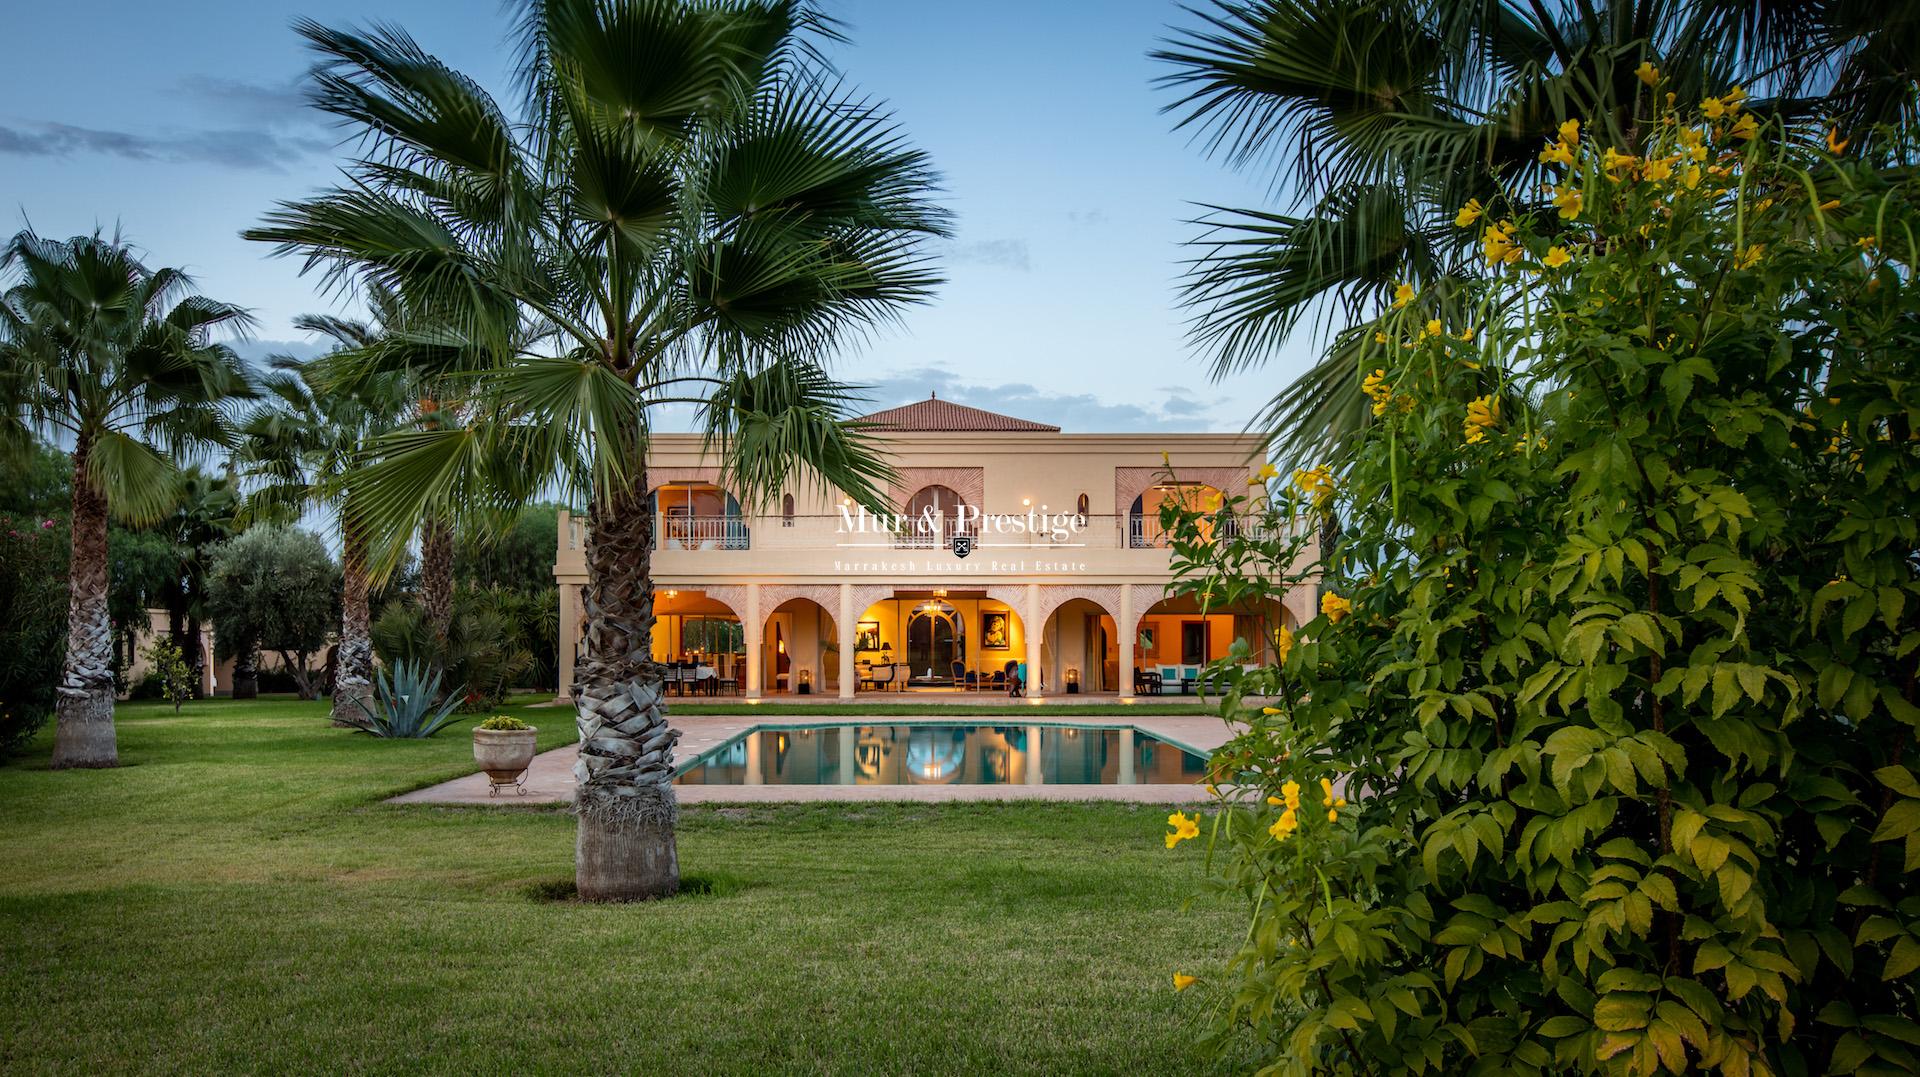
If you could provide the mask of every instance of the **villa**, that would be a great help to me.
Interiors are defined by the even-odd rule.
[[[898,479],[890,494],[896,512],[875,514],[832,491],[789,489],[758,514],[746,514],[693,434],[655,436],[649,461],[656,518],[654,658],[669,666],[670,688],[682,692],[849,698],[871,693],[1009,692],[1018,677],[1029,700],[1078,694],[1130,700],[1141,693],[1188,693],[1203,664],[1226,656],[1236,638],[1248,639],[1253,661],[1265,660],[1272,630],[1313,616],[1312,586],[1299,586],[1272,609],[1201,609],[1189,599],[1164,599],[1173,555],[1158,524],[1162,502],[1242,492],[1262,462],[1258,437],[1210,433],[1084,434],[932,398],[864,417],[885,444]],[[568,699],[582,634],[583,520],[562,514],[555,574],[560,594],[559,696]]]

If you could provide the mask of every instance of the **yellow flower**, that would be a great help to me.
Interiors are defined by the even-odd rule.
[[[1646,163],[1642,174],[1646,180],[1656,182],[1671,179],[1674,158],[1660,158],[1658,159],[1649,159]]]
[[[1177,846],[1181,841],[1196,838],[1199,833],[1198,825],[1199,817],[1197,813],[1191,816],[1177,811],[1168,816],[1167,825],[1173,829],[1165,836],[1166,848],[1171,849]]]
[[[1650,87],[1656,84],[1659,78],[1658,68],[1649,61],[1643,61],[1635,70],[1635,75],[1646,85]]]
[[[1430,319],[1425,325],[1424,330],[1426,335],[1431,336],[1438,336],[1443,334],[1443,326],[1441,320],[1437,319]]]
[[[1483,233],[1482,240],[1483,250],[1487,264],[1492,265],[1505,261],[1512,262],[1518,249],[1512,244],[1512,234],[1514,226],[1510,220],[1499,224],[1489,225]]]
[[[1765,249],[1765,245],[1757,243],[1750,246],[1743,252],[1737,254],[1735,260],[1735,268],[1740,269],[1750,268],[1760,261]]]
[[[1283,784],[1281,789],[1282,801],[1289,810],[1300,808],[1300,787],[1297,782],[1290,780]]]
[[[1620,153],[1616,149],[1609,147],[1604,153],[1602,163],[1602,169],[1609,174],[1609,178],[1617,180],[1622,177],[1612,175],[1617,169],[1633,167],[1639,159],[1633,155]]]
[[[1500,403],[1488,394],[1475,399],[1468,404],[1464,426],[1467,444],[1479,444],[1485,440],[1487,430],[1498,424],[1500,416]]]
[[[1163,450],[1161,454],[1164,465],[1170,466],[1170,456],[1167,451]]]
[[[1549,269],[1557,269],[1571,263],[1572,259],[1564,247],[1556,245],[1550,247],[1542,263]]]
[[[1335,488],[1331,473],[1324,467],[1316,467],[1310,469],[1296,470],[1293,477],[1294,486],[1304,495],[1319,503],[1323,503],[1333,496]]]
[[[1877,236],[1862,236],[1856,242],[1856,246],[1860,247],[1863,251],[1872,251],[1877,244]]]
[[[1818,207],[1821,211],[1829,211],[1838,208],[1841,204],[1839,199],[1836,198],[1820,203]]]
[[[1336,593],[1329,592],[1322,597],[1320,609],[1323,615],[1327,616],[1330,622],[1337,624],[1351,614],[1351,602]]]
[[[1177,993],[1185,990],[1197,982],[1197,977],[1176,971],[1172,975],[1172,984]]]
[[[1476,198],[1468,201],[1458,212],[1455,223],[1460,227],[1467,227],[1471,225],[1482,215],[1483,209],[1481,202]]]
[[[1690,190],[1697,188],[1702,175],[1699,165],[1689,165],[1683,173],[1683,181],[1686,187]]]
[[[1285,664],[1295,644],[1294,634],[1286,626],[1282,624],[1276,637],[1275,648],[1279,664]]]
[[[1338,813],[1337,809],[1329,808],[1327,812],[1327,818],[1330,823],[1337,822],[1338,817]]]
[[[1574,161],[1574,156],[1571,148],[1564,142],[1554,141],[1547,143],[1538,156],[1539,162],[1543,164],[1557,164],[1570,167]]]
[[[1334,799],[1333,788],[1330,779],[1324,777],[1320,779],[1320,784],[1323,794],[1323,806],[1331,806]]]
[[[1278,470],[1270,461],[1262,465],[1248,480],[1248,485],[1261,485],[1278,477]]]
[[[1709,120],[1718,120],[1728,113],[1728,103],[1720,98],[1708,97],[1701,102],[1701,111]]]
[[[1464,342],[1471,342],[1474,338],[1476,330],[1470,326],[1463,329],[1458,335],[1458,339]]]
[[[1411,284],[1402,282],[1395,287],[1393,307],[1397,309],[1407,306],[1415,296],[1415,290]]]
[[[1750,141],[1757,137],[1759,130],[1758,123],[1752,114],[1744,114],[1734,126],[1731,131],[1734,136],[1743,140]]]
[[[1284,841],[1298,829],[1298,821],[1294,809],[1286,809],[1268,830],[1269,834],[1277,841]]]
[[[1279,715],[1284,713],[1282,709],[1276,707],[1268,706],[1262,708],[1262,714],[1270,716]]]
[[[1559,125],[1558,132],[1559,141],[1570,147],[1577,146],[1579,139],[1580,121],[1576,119],[1568,119]]]
[[[1754,207],[1754,214],[1762,213],[1769,209],[1774,202],[1773,197],[1768,197],[1760,200]]]
[[[1374,335],[1374,342],[1384,345],[1389,343],[1389,338],[1384,331],[1377,331]]]
[[[1846,148],[1850,143],[1849,139],[1839,138],[1838,127],[1830,129],[1826,137],[1827,145],[1831,153],[1837,156],[1843,153]]]

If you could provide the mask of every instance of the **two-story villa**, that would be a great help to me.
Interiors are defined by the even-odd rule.
[[[837,495],[790,490],[759,515],[744,515],[695,435],[655,436],[650,463],[657,517],[655,655],[694,691],[741,692],[750,700],[796,694],[852,699],[856,694],[1003,691],[1023,662],[1027,697],[1094,694],[1127,699],[1154,688],[1154,674],[1184,671],[1225,655],[1237,637],[1263,655],[1271,626],[1313,616],[1312,588],[1298,587],[1281,608],[1201,611],[1192,601],[1165,599],[1171,560],[1157,521],[1163,499],[1240,493],[1261,463],[1258,438],[1219,434],[1069,434],[1051,426],[931,398],[866,417],[886,445],[899,480],[890,493],[898,513],[877,516]],[[562,515],[556,574],[561,593],[560,689],[568,696],[581,637],[582,520]]]

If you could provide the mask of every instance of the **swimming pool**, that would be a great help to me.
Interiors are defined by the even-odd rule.
[[[1205,779],[1206,758],[1133,727],[939,724],[859,724],[759,727],[728,740],[686,764],[676,779],[677,785],[1107,785],[1192,784]]]

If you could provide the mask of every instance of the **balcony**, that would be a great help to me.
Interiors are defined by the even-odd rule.
[[[836,515],[761,516],[663,516],[656,519],[655,549],[665,551],[831,550],[859,549],[871,552],[949,549],[956,533],[971,539],[974,549],[1065,550],[1069,549],[1162,550],[1172,544],[1156,518],[1140,515],[1094,515],[1055,517],[1057,524],[1041,529],[1012,531],[973,526],[936,533],[919,530],[848,530],[844,516]],[[1263,527],[1257,520],[1236,518],[1225,522],[1224,534],[1257,536]],[[584,537],[584,518],[568,517],[567,550],[581,550]]]

